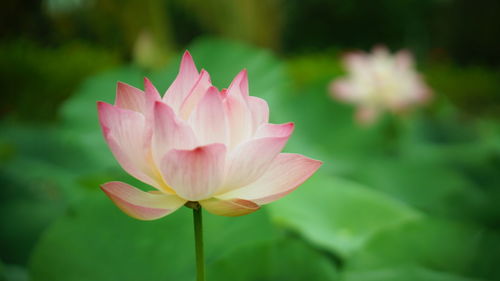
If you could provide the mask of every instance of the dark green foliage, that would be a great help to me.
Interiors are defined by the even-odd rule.
[[[0,82],[2,86],[2,101],[0,105],[0,117],[7,115],[12,118],[24,120],[49,121],[53,120],[57,117],[56,113],[62,102],[74,92],[79,83],[87,76],[115,65],[118,61],[116,56],[104,50],[76,42],[57,48],[44,48],[28,40],[19,40],[0,45]]]

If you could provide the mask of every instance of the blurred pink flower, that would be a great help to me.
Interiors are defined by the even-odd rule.
[[[268,124],[269,109],[266,100],[248,95],[247,70],[241,71],[234,79],[228,89],[219,90],[211,85],[209,74],[203,70],[199,73],[190,55],[187,51],[183,56],[178,76],[162,97],[148,79],[144,80],[144,91],[122,83],[118,83],[115,105],[98,102],[99,120],[106,140],[113,154],[124,170],[141,181],[156,189],[146,192],[122,182],[107,182],[101,188],[119,208],[132,217],[143,220],[158,219],[171,213],[190,201],[196,201],[213,214],[227,216],[240,216],[256,211],[263,205],[276,200],[291,192],[312,175],[322,163],[298,154],[280,153],[293,131],[294,123],[278,124]]]
[[[362,123],[371,123],[376,120],[380,112],[387,110],[396,113],[402,112],[413,106],[424,103],[430,98],[431,92],[429,88],[424,82],[420,75],[416,72],[412,55],[407,51],[399,51],[395,55],[391,55],[385,47],[376,47],[371,54],[359,52],[347,54],[344,58],[344,64],[348,71],[348,76],[337,79],[332,82],[330,86],[330,91],[333,97],[348,103],[357,105],[358,109],[356,116],[358,121]]]

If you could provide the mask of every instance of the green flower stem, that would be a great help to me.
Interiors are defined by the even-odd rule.
[[[204,256],[203,235],[202,212],[201,206],[198,203],[197,206],[193,207],[193,216],[195,240],[196,263],[197,273],[197,281],[205,281],[205,267]]]

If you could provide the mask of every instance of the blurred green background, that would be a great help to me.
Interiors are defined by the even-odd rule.
[[[4,0],[0,12],[0,186],[0,281],[81,281],[194,280],[194,253],[191,214],[186,208],[155,222],[139,222],[121,213],[97,187],[110,179],[140,184],[122,171],[104,143],[97,121],[96,100],[113,101],[117,80],[142,88],[142,78],[147,76],[164,92],[177,73],[181,53],[189,48],[199,68],[208,70],[216,87],[225,88],[241,68],[248,68],[251,95],[263,97],[270,103],[272,122],[294,121],[297,128],[285,150],[300,153],[326,162],[319,172],[292,194],[253,214],[235,219],[205,215],[208,280],[256,281],[273,280],[392,281],[459,281],[500,280],[500,16],[500,1],[436,0],[266,0]],[[354,107],[329,99],[327,83],[345,73],[339,60],[344,52],[357,49],[368,50],[376,44],[384,44],[393,50],[407,48],[416,55],[418,67],[435,93],[431,104],[403,117],[386,115],[372,127],[359,127],[353,120]]]

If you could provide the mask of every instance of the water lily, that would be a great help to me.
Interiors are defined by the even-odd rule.
[[[357,105],[358,109],[356,116],[358,120],[363,123],[370,123],[375,121],[379,114],[383,111],[389,111],[395,113],[400,113],[414,106],[424,103],[429,99],[431,92],[429,88],[425,83],[414,67],[414,61],[410,52],[404,50],[391,55],[387,49],[383,47],[376,47],[371,54],[368,53],[358,52],[347,54],[344,58],[344,63],[348,72],[348,76],[337,79],[330,84],[330,91],[333,97],[345,102]]]
[[[269,123],[269,109],[266,100],[249,95],[247,70],[241,71],[227,88],[220,91],[211,84],[209,73],[204,70],[198,71],[190,54],[186,52],[183,57],[177,77],[162,97],[149,80],[144,78],[144,91],[119,81],[114,105],[98,101],[99,120],[105,138],[113,154],[124,170],[134,177],[152,187],[150,191],[144,191],[123,182],[107,182],[101,188],[117,206],[128,215],[141,220],[153,220],[168,215],[187,203],[196,203],[211,213],[224,216],[238,216],[251,213],[291,192],[312,175],[320,167],[321,162],[301,155],[281,152],[294,128],[294,123],[276,124]]]

